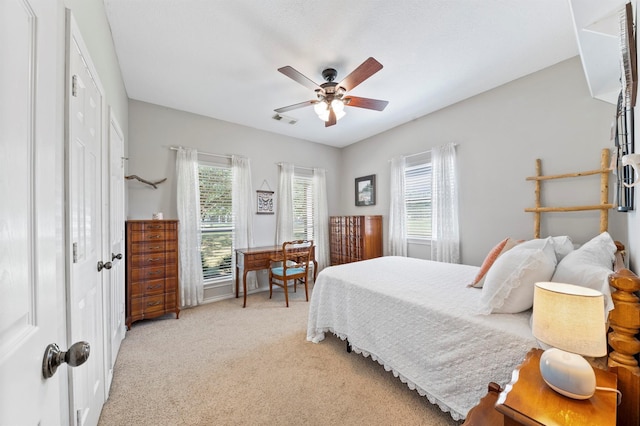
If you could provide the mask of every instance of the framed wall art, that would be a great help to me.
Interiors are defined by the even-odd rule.
[[[366,206],[375,205],[376,201],[375,180],[375,175],[370,175],[361,177],[355,179],[355,206]]]
[[[257,190],[257,214],[274,214],[274,205],[273,196],[274,192],[272,191]]]

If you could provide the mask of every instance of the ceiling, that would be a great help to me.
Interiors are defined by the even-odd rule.
[[[197,0],[104,0],[107,15],[124,81],[129,98],[202,115],[262,130],[342,148],[452,104],[577,55],[578,51],[569,2],[556,0]],[[344,108],[347,114],[334,126],[326,128],[311,106],[282,113],[296,120],[295,124],[273,120],[274,109],[314,99],[314,91],[276,71],[287,64],[318,84],[323,83],[321,70],[331,67],[338,71],[337,81],[341,80],[369,57],[377,59],[384,67],[349,93],[355,96],[386,100],[390,102],[383,112],[353,107]]]

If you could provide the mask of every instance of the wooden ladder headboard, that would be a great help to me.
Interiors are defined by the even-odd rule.
[[[624,267],[624,245],[616,243],[618,250],[613,271],[609,278],[610,286],[616,289],[612,293],[614,308],[609,314],[609,331],[608,335],[609,351],[607,362],[608,367],[618,375],[618,388],[622,393],[622,399],[617,411],[617,426],[640,426],[640,367],[638,361],[640,350],[640,300],[636,294],[640,289],[640,277]],[[542,176],[541,159],[536,159],[536,176],[526,177],[527,181],[535,181],[535,208],[525,208],[525,212],[534,212],[534,238],[540,238],[541,214],[547,212],[568,212],[594,210],[600,210],[600,233],[608,231],[608,210],[616,206],[609,202],[608,180],[610,171],[609,149],[601,149],[600,169],[590,171]],[[595,175],[600,173],[600,204],[563,207],[546,207],[541,205],[541,181]]]
[[[554,212],[573,212],[589,210],[600,210],[600,232],[604,232],[608,229],[609,219],[609,210],[616,206],[609,203],[609,174],[612,170],[609,166],[609,150],[604,148],[600,155],[600,169],[582,172],[543,176],[542,173],[542,161],[538,158],[536,161],[536,175],[528,177],[527,180],[533,180],[536,184],[535,195],[536,193],[536,207],[524,209],[525,212],[535,213],[533,221],[533,238],[540,238],[540,219],[541,213]],[[585,206],[555,207],[543,207],[540,198],[540,190],[542,186],[542,181],[546,180],[567,178],[596,175],[600,173],[600,204]]]

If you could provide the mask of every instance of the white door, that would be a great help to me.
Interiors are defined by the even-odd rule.
[[[91,346],[91,357],[83,368],[70,369],[71,396],[71,421],[77,425],[96,425],[105,399],[104,345],[106,340],[103,319],[103,280],[108,283],[108,269],[98,270],[98,261],[106,262],[111,259],[103,259],[102,194],[102,105],[103,97],[86,49],[73,19],[71,19],[70,42],[67,53],[69,62],[67,103],[68,113],[68,179],[67,183],[69,284],[68,283],[69,313],[68,333],[70,341],[87,341]]]
[[[0,425],[58,425],[67,422],[66,366],[61,366],[53,377],[44,380],[42,370],[44,350],[49,343],[56,343],[65,351],[64,320],[65,307],[64,288],[64,245],[63,166],[64,138],[62,98],[58,89],[64,80],[64,64],[61,49],[64,32],[64,16],[61,2],[49,0],[1,0],[0,6],[0,185]]]
[[[106,377],[106,394],[108,395],[110,386],[113,376],[113,370],[121,343],[124,338],[125,332],[125,230],[124,225],[125,221],[124,164],[124,138],[121,130],[114,116],[110,113],[109,132],[108,138],[109,144],[109,209],[110,213],[109,222],[109,241],[112,266],[109,272],[109,284],[105,297],[106,315],[105,322],[107,330],[107,347],[105,363]]]

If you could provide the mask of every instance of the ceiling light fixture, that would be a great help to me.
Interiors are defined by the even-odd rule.
[[[314,106],[314,110],[320,119],[326,122],[329,121],[330,111],[333,110],[337,121],[346,115],[344,109],[345,103],[342,98],[345,92],[343,88],[339,87],[334,90],[326,90],[324,94],[319,90],[317,94],[318,100]]]

